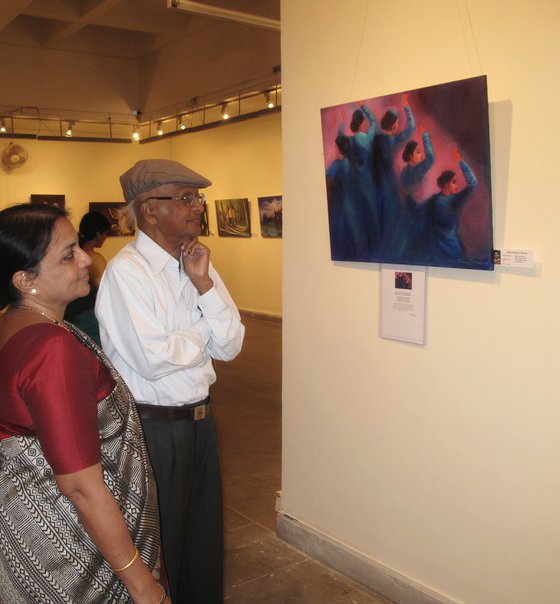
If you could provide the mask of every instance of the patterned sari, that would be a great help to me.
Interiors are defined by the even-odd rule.
[[[102,557],[84,529],[73,505],[58,489],[52,470],[45,458],[38,440],[32,436],[14,436],[0,442],[0,603],[5,604],[119,604],[132,602],[124,586]],[[101,461],[106,485],[119,505],[133,540],[148,568],[153,569],[158,559],[160,540],[156,487],[132,394],[102,351],[82,332],[67,322],[65,327],[110,370],[116,385],[112,392],[98,404],[97,411],[101,445]]]

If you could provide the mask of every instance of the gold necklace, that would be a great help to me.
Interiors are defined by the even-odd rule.
[[[15,309],[22,310],[26,310],[33,311],[42,315],[48,319],[52,322],[57,325],[61,325],[61,322],[44,312],[36,308],[29,306],[19,304],[17,305],[13,305],[11,306]]]

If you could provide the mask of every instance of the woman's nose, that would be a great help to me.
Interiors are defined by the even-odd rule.
[[[81,265],[85,267],[89,266],[92,264],[92,260],[90,256],[84,251],[80,248],[80,252],[81,256],[80,261]]]

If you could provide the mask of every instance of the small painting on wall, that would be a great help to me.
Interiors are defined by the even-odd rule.
[[[90,202],[89,207],[89,211],[94,211],[99,212],[107,217],[110,223],[110,228],[108,232],[108,236],[121,237],[129,237],[135,235],[135,229],[130,229],[126,223],[125,217],[122,211],[126,206],[126,204],[122,202]]]
[[[260,197],[258,198],[261,233],[263,238],[282,238],[282,213],[283,209],[282,202],[282,196],[275,196],[273,197]]]
[[[218,229],[219,236],[226,237],[251,237],[249,203],[247,198],[240,198],[238,199],[232,199],[216,200],[216,209]]]
[[[57,207],[61,209],[65,209],[65,195],[55,194],[30,194],[30,203],[35,204],[44,204]]]
[[[452,82],[329,107],[321,110],[331,254],[333,260],[421,265],[488,270],[493,270],[493,251],[488,108],[486,76],[480,76]]]
[[[206,203],[204,203],[203,210],[203,211],[200,217],[201,223],[201,236],[209,236],[209,226],[208,207]]]

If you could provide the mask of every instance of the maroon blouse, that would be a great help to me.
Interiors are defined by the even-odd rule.
[[[54,324],[38,323],[26,327],[14,334],[4,345],[0,352],[0,441],[15,435],[36,435],[45,455],[55,474],[67,474],[87,468],[100,462],[100,448],[97,418],[97,403],[112,391],[114,383],[108,369],[67,330]]]

